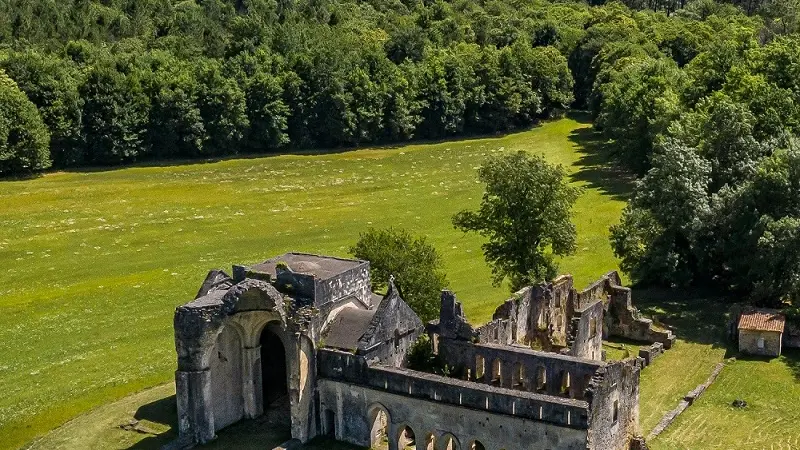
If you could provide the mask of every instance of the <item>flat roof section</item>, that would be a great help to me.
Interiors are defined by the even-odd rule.
[[[329,279],[349,270],[360,266],[365,263],[364,261],[300,253],[286,253],[286,254],[268,259],[262,263],[256,264],[250,268],[256,272],[268,273],[274,280],[277,276],[276,269],[276,265],[280,263],[285,263],[293,272],[312,275],[320,279]]]

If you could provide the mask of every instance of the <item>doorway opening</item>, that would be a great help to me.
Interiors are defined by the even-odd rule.
[[[269,327],[265,327],[260,337],[261,353],[261,365],[263,396],[263,403],[265,411],[284,406],[288,408],[288,392],[286,368],[286,358],[284,346],[279,336],[269,329]]]

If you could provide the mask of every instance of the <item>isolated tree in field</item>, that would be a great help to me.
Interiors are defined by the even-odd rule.
[[[438,315],[440,291],[447,286],[446,276],[441,267],[441,257],[435,248],[422,237],[414,237],[408,231],[401,229],[390,228],[386,229],[371,229],[361,234],[357,243],[349,249],[356,258],[370,261],[373,283],[373,287],[385,288],[390,276],[394,276],[394,283],[398,288],[402,297],[420,317],[424,321],[432,320]]]
[[[50,167],[49,150],[50,135],[36,107],[18,87],[16,83],[0,69],[0,175],[26,173]]]
[[[512,290],[540,281],[551,279],[557,274],[556,256],[564,256],[573,253],[576,247],[576,230],[570,219],[572,207],[579,195],[580,189],[567,184],[564,167],[549,165],[542,156],[529,155],[521,151],[514,154],[490,157],[479,170],[479,180],[487,186],[478,211],[461,211],[453,217],[454,227],[465,232],[475,231],[489,239],[483,246],[486,261],[491,265],[495,283],[499,285],[506,277],[510,281]]]

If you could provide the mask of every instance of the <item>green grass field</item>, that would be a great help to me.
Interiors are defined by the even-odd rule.
[[[579,241],[577,254],[562,261],[562,271],[572,273],[579,288],[617,265],[607,241],[608,226],[616,222],[631,186],[629,178],[610,167],[587,122],[578,117],[547,123],[533,130],[502,137],[323,154],[302,154],[156,167],[138,167],[107,171],[51,174],[33,180],[0,182],[0,261],[4,261],[0,287],[0,448],[16,448],[43,434],[29,447],[45,449],[120,448],[156,449],[174,437],[175,406],[171,381],[175,365],[172,325],[174,307],[192,298],[209,268],[229,268],[232,263],[251,263],[290,250],[347,256],[347,249],[367,227],[401,226],[428,237],[443,254],[450,284],[464,303],[468,317],[477,324],[489,319],[494,309],[508,294],[506,287],[493,287],[480,250],[481,238],[454,231],[449,219],[458,209],[477,207],[482,189],[476,182],[476,169],[488,153],[522,149],[545,154],[549,160],[567,166],[575,183],[586,188],[574,209]],[[740,360],[726,367],[715,385],[651,445],[656,449],[739,448],[798,448],[800,401],[800,354],[768,362]],[[675,347],[642,372],[640,394],[641,425],[645,434],[689,391],[706,379],[715,364],[726,357],[720,314],[726,306],[692,292],[634,291],[634,300],[646,314],[673,328],[680,338]],[[245,422],[223,432],[211,448],[272,448],[286,437]],[[611,342],[604,346],[611,359],[638,352],[630,342]],[[740,411],[728,406],[735,397],[745,398],[752,406]],[[138,430],[124,430],[118,426],[138,419]],[[323,442],[312,449],[341,448]]]
[[[491,287],[490,274],[480,251],[481,237],[454,231],[449,218],[460,209],[477,207],[483,187],[476,182],[476,169],[488,154],[521,149],[545,154],[550,161],[567,165],[576,183],[588,187],[574,208],[579,237],[577,254],[563,260],[562,269],[573,273],[579,286],[617,266],[607,242],[607,227],[616,221],[623,204],[626,180],[606,168],[595,150],[587,122],[564,118],[529,131],[503,137],[323,154],[302,154],[156,167],[138,167],[105,171],[49,174],[34,180],[0,182],[0,260],[5,263],[0,274],[0,440],[4,447],[17,447],[83,412],[123,396],[171,380],[175,364],[172,325],[173,307],[191,299],[209,268],[229,268],[232,263],[252,263],[289,250],[342,255],[367,227],[400,226],[427,236],[443,254],[450,284],[464,303],[469,319],[484,322],[508,293],[505,287]]]

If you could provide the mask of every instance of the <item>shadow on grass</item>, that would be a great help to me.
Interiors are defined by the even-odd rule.
[[[524,132],[539,128],[549,120],[540,120],[527,126],[493,132],[484,132],[464,133],[439,137],[414,139],[404,141],[385,143],[380,142],[336,147],[316,148],[301,148],[291,147],[262,152],[247,152],[235,154],[220,155],[177,156],[170,159],[147,159],[117,164],[59,168],[46,171],[10,177],[0,176],[0,182],[24,181],[29,179],[36,178],[51,172],[86,173],[105,172],[128,168],[163,168],[181,166],[210,164],[224,161],[256,159],[290,155],[307,156],[313,156],[334,155],[359,150],[374,150],[397,149],[412,145],[434,145],[457,141],[464,142],[485,139],[500,139],[516,133]],[[585,114],[568,112],[565,116],[578,122],[590,120]],[[550,120],[559,120],[559,117],[554,117]]]
[[[800,349],[794,348],[782,348],[782,357],[788,367],[792,373],[796,380],[800,381]]]
[[[579,181],[586,182],[590,187],[598,189],[604,195],[609,196],[616,200],[627,200],[633,190],[635,177],[618,163],[602,135],[591,127],[589,128],[582,128],[572,131],[568,139],[579,147],[578,152],[581,156],[576,164],[580,169],[571,175],[573,181]],[[586,117],[582,115],[573,118],[579,121],[587,121]]]
[[[262,416],[251,420],[243,420],[219,431],[217,439],[197,448],[210,449],[228,449],[232,448],[245,450],[268,449],[274,448],[292,438],[289,427],[281,421],[276,422],[275,417]],[[139,407],[133,417],[139,421],[145,421],[171,426],[168,431],[145,438],[128,449],[147,450],[157,450],[177,439],[177,416],[176,397],[173,395]],[[301,447],[306,450],[361,450],[362,448],[334,441],[324,438],[318,438]]]
[[[138,407],[133,419],[140,421],[146,421],[170,426],[169,430],[159,434],[153,435],[138,442],[129,448],[132,449],[153,450],[160,449],[177,438],[177,411],[176,396],[172,395]]]
[[[657,326],[670,329],[682,340],[726,349],[726,357],[735,355],[737,350],[734,344],[727,339],[726,327],[728,320],[728,311],[730,306],[721,295],[713,291],[708,291],[700,289],[679,289],[645,288],[633,287],[633,301],[643,315],[652,319]]]

